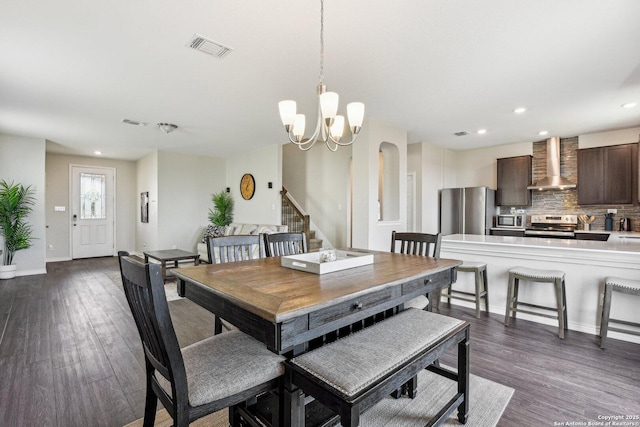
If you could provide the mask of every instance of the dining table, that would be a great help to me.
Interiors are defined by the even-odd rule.
[[[455,282],[459,260],[355,249],[348,250],[373,255],[373,263],[324,274],[317,274],[283,266],[281,256],[229,263],[181,267],[170,272],[177,277],[178,293],[233,325],[243,332],[262,342],[273,352],[290,357],[294,357],[324,342],[366,326],[366,322],[392,315],[403,309],[403,304],[413,298],[445,288]],[[288,426],[305,426],[305,396],[299,389],[280,389],[280,407],[277,424]]]

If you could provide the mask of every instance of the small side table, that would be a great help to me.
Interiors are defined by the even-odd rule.
[[[193,260],[195,266],[199,265],[199,261],[200,255],[197,253],[187,251],[179,249],[168,249],[170,250],[147,251],[143,252],[145,259],[145,263],[148,263],[150,257],[151,258],[160,261],[161,264],[163,280],[166,280],[166,276],[167,262],[174,262],[173,268],[178,268],[178,262],[182,260]]]

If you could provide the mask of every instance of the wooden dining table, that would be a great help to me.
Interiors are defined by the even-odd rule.
[[[336,333],[380,314],[401,310],[405,301],[447,287],[456,280],[456,268],[462,261],[385,252],[359,251],[374,254],[373,264],[320,275],[281,266],[280,256],[239,262],[181,267],[170,272],[177,277],[178,293],[232,324],[242,331],[262,342],[273,352],[293,357],[307,350],[311,342]],[[280,425],[295,426],[304,425],[304,396],[300,390],[281,390],[283,397]]]

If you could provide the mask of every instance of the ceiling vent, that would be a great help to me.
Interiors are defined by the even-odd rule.
[[[123,123],[137,126],[145,126],[148,124],[144,122],[139,122],[134,120],[128,119],[122,119],[122,121]]]
[[[462,131],[454,133],[454,135],[459,136],[464,136],[469,135],[469,133],[465,131]]]
[[[196,33],[192,37],[187,46],[191,48],[202,52],[220,59],[224,58],[225,56],[233,50],[231,47],[228,47],[221,44],[212,40],[206,38]]]

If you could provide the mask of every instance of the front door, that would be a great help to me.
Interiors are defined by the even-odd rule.
[[[109,168],[78,166],[71,166],[71,173],[72,188],[71,193],[71,209],[72,259],[106,256],[114,256],[115,208],[115,169]]]

